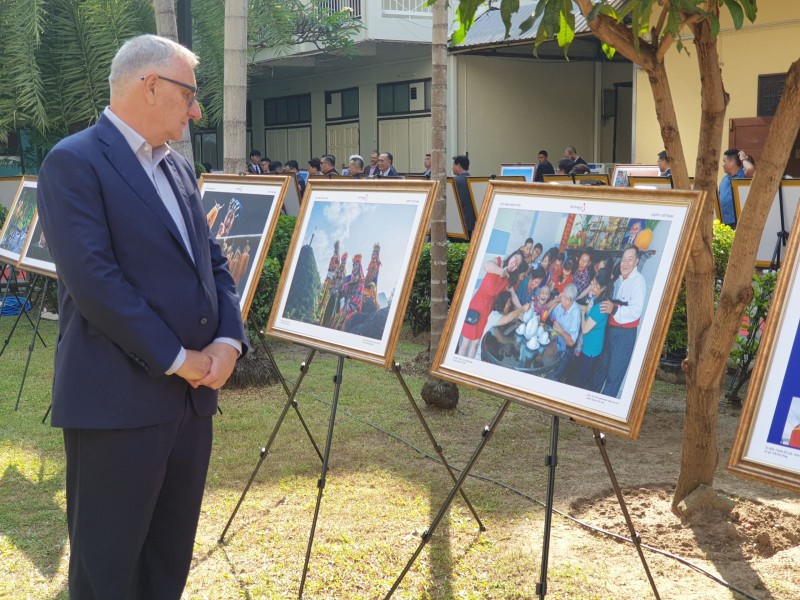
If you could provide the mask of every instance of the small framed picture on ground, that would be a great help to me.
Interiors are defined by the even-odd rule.
[[[0,263],[16,266],[23,250],[37,212],[36,183],[35,178],[26,176],[21,179],[16,194],[8,212],[3,226],[0,232]]]
[[[18,264],[19,268],[25,270],[41,274],[50,277],[56,278],[56,266],[48,247],[47,242],[39,216],[37,207],[36,212],[29,228],[28,236],[23,247]],[[25,183],[36,190],[36,179]]]
[[[291,179],[284,176],[204,175],[200,179],[202,203],[211,236],[216,239],[228,261],[230,271],[239,294],[242,319],[246,320],[281,210],[283,200]]]
[[[432,181],[334,180],[311,178],[309,183],[287,257],[267,329],[268,335],[390,367],[427,229],[437,183]]]
[[[656,165],[626,164],[615,164],[613,170],[611,181],[611,185],[615,187],[629,187],[628,177],[632,175],[643,176],[650,176],[655,177],[660,175],[660,168]]]
[[[637,436],[700,213],[703,192],[634,190],[629,188],[548,185],[493,182],[473,237],[431,373],[436,376],[569,417],[602,430],[633,438]]]
[[[728,469],[734,474],[800,492],[800,279],[798,275],[800,244],[800,229],[795,223],[786,252],[786,258],[780,270],[765,329],[759,345],[758,354],[729,458]]]

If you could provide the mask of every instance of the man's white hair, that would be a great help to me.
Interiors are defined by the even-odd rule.
[[[112,61],[109,80],[112,91],[117,87],[123,86],[127,83],[160,68],[167,68],[173,65],[176,59],[184,59],[194,70],[200,61],[197,55],[183,46],[166,38],[149,34],[144,34],[128,40],[118,51]]]

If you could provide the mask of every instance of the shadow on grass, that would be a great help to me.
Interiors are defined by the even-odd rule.
[[[16,465],[8,465],[0,480],[0,504],[4,507],[0,514],[0,533],[8,539],[36,568],[44,577],[51,579],[57,575],[62,555],[67,541],[64,512],[53,497],[63,489],[63,476],[55,476],[48,479],[44,479],[43,464],[36,481],[32,481],[25,476]]]

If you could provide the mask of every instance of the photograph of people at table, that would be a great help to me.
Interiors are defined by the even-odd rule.
[[[484,255],[474,264],[481,266],[461,328],[456,354],[612,397],[618,397],[624,384],[660,261],[663,248],[670,226],[670,222],[615,215],[596,215],[501,208],[493,224]],[[541,248],[541,259],[533,263],[530,248]]]

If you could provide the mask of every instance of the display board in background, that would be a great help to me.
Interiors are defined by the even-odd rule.
[[[41,222],[39,218],[38,206],[30,226],[27,238],[22,249],[18,265],[21,269],[41,274],[46,276],[55,278],[57,274],[55,263],[50,252]],[[35,190],[38,182],[34,179],[30,181],[26,181],[25,185],[31,187]]]
[[[647,189],[673,189],[673,184],[671,176],[651,176],[629,175],[628,180],[629,187]]]
[[[780,181],[779,189],[774,197],[763,229],[756,256],[756,266],[763,268],[767,268],[771,266],[778,238],[778,234],[782,229],[781,213],[783,210],[783,229],[790,234],[800,199],[800,180],[787,180]],[[733,193],[734,205],[737,221],[742,213],[748,197],[752,181],[751,179],[731,179]],[[785,260],[786,256],[785,248],[781,248],[781,261]]]
[[[4,224],[0,232],[0,262],[15,266],[19,260],[37,213],[36,177],[24,176],[18,185],[16,193],[10,207]]]
[[[18,176],[12,177],[0,177],[0,204],[9,209],[16,195],[19,185],[22,180],[22,177]]]
[[[282,176],[204,175],[199,180],[202,202],[211,237],[216,239],[228,261],[230,271],[239,294],[242,319],[246,318],[261,275],[263,265],[272,240],[285,195],[291,181],[290,177]]]
[[[656,165],[628,164],[614,164],[611,180],[611,185],[615,187],[629,187],[628,177],[631,175],[646,176],[650,176],[655,177],[660,175],[660,168]]]
[[[311,178],[290,247],[267,328],[269,335],[387,367],[391,364],[428,225],[437,185],[434,181],[388,180],[332,180]]]
[[[637,436],[700,214],[704,193],[688,191],[658,191],[582,186],[569,187],[493,182],[470,247],[432,370],[434,375],[561,415],[566,415],[584,424],[632,438]],[[590,338],[585,332],[581,352],[600,361],[607,359],[623,377],[619,390],[609,395],[609,382],[601,377],[599,389],[592,378],[602,362],[579,363],[570,371],[570,362],[576,357],[577,331],[570,340],[553,323],[554,317],[561,327],[578,303],[566,307],[559,301],[543,309],[526,294],[516,303],[507,291],[519,295],[519,290],[527,291],[525,277],[534,275],[535,270],[528,272],[520,251],[528,237],[548,248],[557,247],[578,261],[584,255],[593,256],[598,269],[602,264],[609,273],[618,265],[627,286],[636,285],[638,293],[609,298],[609,309],[616,305],[615,317],[626,331],[633,348],[625,357],[611,353],[597,334],[611,335],[607,327]],[[510,320],[505,320],[524,300],[531,308]],[[636,263],[634,249],[625,250],[632,239],[642,255]],[[588,312],[599,326],[607,321],[597,312]]]
[[[506,163],[501,164],[500,173],[501,176],[522,176],[526,182],[533,182],[535,175],[536,164],[532,163]]]

